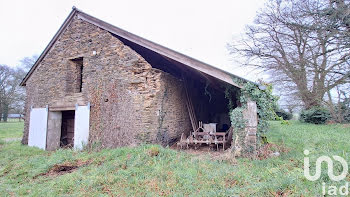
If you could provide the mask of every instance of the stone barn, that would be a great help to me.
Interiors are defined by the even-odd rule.
[[[48,150],[53,150],[63,147],[73,147],[81,150],[85,146],[99,146],[109,148],[145,143],[155,143],[169,146],[179,140],[182,133],[188,135],[199,121],[206,123],[216,123],[217,130],[226,131],[231,125],[229,115],[228,100],[225,96],[225,91],[228,86],[239,91],[240,87],[232,78],[236,76],[177,52],[130,33],[74,8],[60,28],[21,83],[26,88],[25,121],[25,128],[22,143]],[[246,135],[251,137],[251,142],[255,143],[256,133],[256,124],[252,123],[254,128]],[[240,105],[236,98],[232,97],[234,105]]]

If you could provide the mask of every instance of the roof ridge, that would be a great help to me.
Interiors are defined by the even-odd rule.
[[[81,19],[99,27],[105,30],[115,34],[134,43],[149,49],[157,53],[179,62],[187,66],[192,68],[228,83],[237,87],[243,87],[232,80],[233,77],[241,79],[245,81],[253,82],[217,67],[211,65],[204,62],[171,49],[144,38],[120,28],[88,14],[77,8],[73,5],[72,10],[53,38],[49,43],[45,49],[23,80],[20,85],[24,86],[27,80],[38,65],[48,52],[57,39],[60,35],[65,29],[71,21],[76,14],[80,19]]]

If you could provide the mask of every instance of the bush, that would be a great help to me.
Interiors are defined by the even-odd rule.
[[[346,123],[350,123],[350,112],[348,111],[344,116],[344,122]]]
[[[327,120],[329,120],[331,117],[330,112],[326,109],[322,107],[313,107],[313,108],[306,110],[304,110],[301,112],[299,120],[303,122],[311,123],[316,124],[325,124]]]
[[[275,112],[277,116],[284,118],[282,119],[285,120],[291,120],[293,118],[293,114],[285,111],[283,110],[276,110]]]

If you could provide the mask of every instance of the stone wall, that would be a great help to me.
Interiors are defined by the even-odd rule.
[[[186,96],[185,88],[183,87],[183,83],[169,74],[161,75],[162,82],[161,91],[157,97],[157,101],[158,106],[157,117],[158,121],[157,136],[151,138],[156,139],[158,144],[159,142],[164,145],[173,143],[176,138],[182,133],[189,134],[192,129],[191,123],[190,123],[186,104],[185,100]]]
[[[49,109],[72,108],[76,102],[83,106],[90,102],[91,106],[90,119],[90,129],[89,144],[97,143],[105,147],[116,147],[149,142],[154,143],[169,144],[183,132],[187,132],[191,128],[184,97],[182,82],[169,74],[154,68],[139,55],[105,30],[79,19],[75,18],[66,30],[62,34],[31,76],[26,83],[27,96],[26,101],[26,113],[25,128],[22,143],[26,144],[28,140],[28,135],[30,107],[44,107],[49,104]],[[82,92],[78,93],[76,80],[79,80],[76,67],[71,60],[83,57],[83,79]]]

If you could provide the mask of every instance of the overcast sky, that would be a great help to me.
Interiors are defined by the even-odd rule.
[[[0,0],[0,63],[15,67],[23,57],[41,53],[59,28],[74,6],[89,14],[123,29],[167,47],[238,75],[256,81],[256,75],[247,75],[247,71],[237,67],[230,59],[226,46],[232,39],[237,37],[244,32],[245,25],[253,22],[257,10],[263,6],[265,0],[247,0],[243,1],[233,0],[220,0],[214,1],[198,0],[177,0],[173,1],[161,0],[127,0],[123,1],[115,0],[111,1],[97,0],[59,0],[55,1],[43,0]]]

